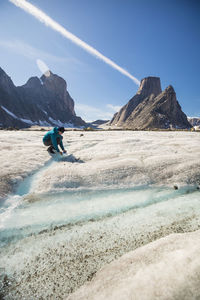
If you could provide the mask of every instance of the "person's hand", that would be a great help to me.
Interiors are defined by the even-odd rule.
[[[61,154],[59,155],[63,155],[62,151],[58,152]]]

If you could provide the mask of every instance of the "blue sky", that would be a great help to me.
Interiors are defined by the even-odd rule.
[[[200,116],[200,61],[199,57],[200,51],[200,0],[103,0],[32,0],[28,1],[37,7],[66,29],[126,70],[139,80],[147,76],[160,76],[163,91],[170,84],[174,87],[179,102],[184,112],[189,116]],[[15,85],[23,85],[32,76],[39,76],[43,75],[37,65],[37,59],[42,60],[52,72],[66,79],[69,93],[75,101],[75,112],[85,120],[108,119],[136,93],[138,88],[135,82],[104,62],[98,59],[51,28],[46,26],[31,15],[7,0],[0,0],[0,17],[1,21],[0,34],[0,65],[12,79]]]

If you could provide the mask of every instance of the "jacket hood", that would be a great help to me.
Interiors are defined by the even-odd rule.
[[[58,127],[54,127],[53,130],[54,133],[58,133]]]

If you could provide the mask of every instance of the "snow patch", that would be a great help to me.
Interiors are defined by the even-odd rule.
[[[0,107],[11,116],[16,119],[19,119],[16,115],[11,112],[3,106]]]
[[[38,122],[40,126],[51,126],[51,124],[46,121],[43,121],[39,120]]]
[[[76,126],[70,122],[66,123],[64,123],[59,120],[54,120],[53,118],[49,117],[49,120],[55,125],[61,127],[69,128],[73,128]]]
[[[46,111],[42,110],[47,116],[48,114]]]
[[[20,120],[23,122],[24,122],[30,125],[37,125],[38,123],[39,122],[34,122],[30,120],[21,118],[17,118]]]
[[[14,118],[30,125],[37,125],[38,123],[39,122],[34,122],[30,120],[17,117],[14,113],[11,112],[3,106],[1,106],[4,111],[8,113],[8,114]]]

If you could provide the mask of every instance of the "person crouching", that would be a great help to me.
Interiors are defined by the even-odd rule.
[[[55,154],[56,152],[61,154],[66,153],[66,149],[65,151],[62,140],[63,138],[62,134],[63,134],[65,130],[64,127],[54,127],[52,130],[47,132],[43,138],[43,142],[45,146],[49,146],[47,150],[49,153],[50,154]],[[59,145],[62,150],[61,152],[58,147]]]

